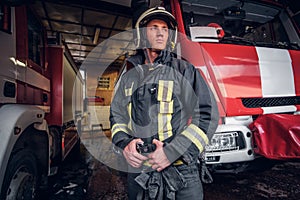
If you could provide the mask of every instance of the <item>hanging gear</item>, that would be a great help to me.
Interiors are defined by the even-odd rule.
[[[206,26],[216,28],[217,35],[219,39],[221,39],[225,36],[225,32],[221,26],[219,24],[215,23],[211,23]]]
[[[201,180],[202,182],[208,184],[213,182],[213,178],[211,174],[206,165],[205,160],[205,154],[203,151],[199,157],[200,167],[199,165]]]
[[[135,25],[136,37],[136,41],[135,41],[137,48],[145,48],[149,47],[149,45],[146,38],[146,34],[144,30],[144,29],[151,20],[156,19],[162,20],[167,23],[169,30],[169,36],[168,40],[170,41],[167,43],[171,45],[169,50],[173,51],[172,50],[176,47],[175,46],[177,39],[177,23],[174,16],[163,8],[164,7],[156,7],[147,10],[139,17]]]

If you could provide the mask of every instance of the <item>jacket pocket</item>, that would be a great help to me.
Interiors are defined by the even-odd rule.
[[[161,102],[161,101],[164,102],[170,102],[172,100],[172,96],[173,92],[174,82],[169,80],[159,80],[158,89],[158,93],[157,100]]]
[[[172,100],[168,102],[162,101],[159,102],[159,113],[164,114],[172,114],[173,112],[173,100]]]

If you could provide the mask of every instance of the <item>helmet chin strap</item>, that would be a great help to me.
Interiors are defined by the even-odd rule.
[[[150,56],[150,50],[151,49],[147,48],[142,49],[144,50],[145,60],[145,64],[153,64],[153,62],[151,58],[153,56]]]

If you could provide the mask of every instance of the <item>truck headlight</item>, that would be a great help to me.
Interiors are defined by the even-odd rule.
[[[206,147],[206,151],[211,152],[221,151],[238,150],[239,148],[238,144],[237,143],[237,139],[239,136],[238,132],[231,132],[227,133],[218,133],[214,134],[210,142],[210,144]]]

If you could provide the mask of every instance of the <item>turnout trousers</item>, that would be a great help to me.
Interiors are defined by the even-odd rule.
[[[200,179],[198,168],[196,164],[186,165],[187,164],[183,164],[175,167],[178,169],[178,170],[183,176],[186,181],[186,187],[183,188],[175,193],[175,199],[178,200],[183,200],[187,199],[192,200],[202,200],[203,198],[203,190],[202,183]],[[140,174],[137,173],[128,173],[127,182],[128,180],[128,196],[129,200],[136,200],[137,194],[143,190],[139,185],[134,179]]]

